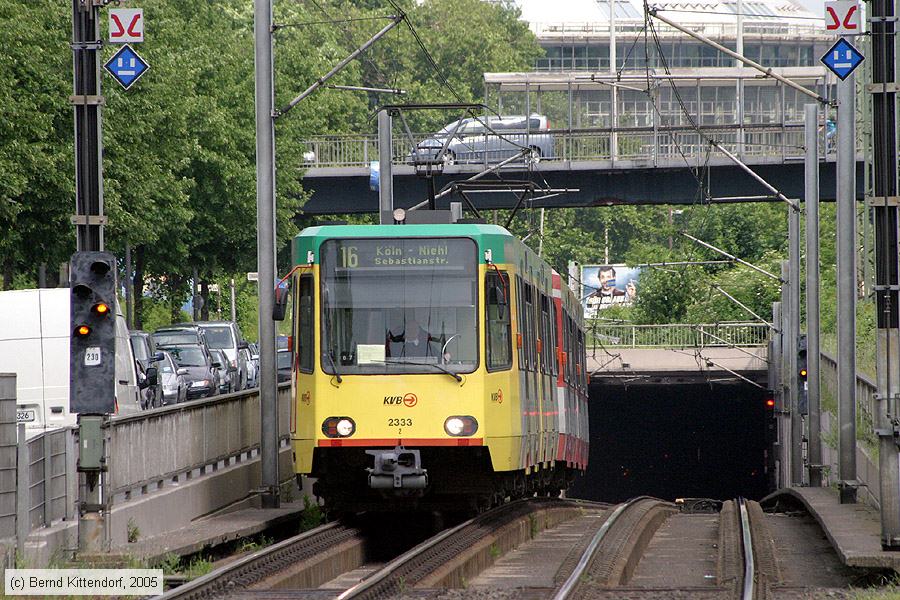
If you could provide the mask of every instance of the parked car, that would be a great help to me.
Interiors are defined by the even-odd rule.
[[[290,381],[291,379],[292,359],[293,355],[291,351],[287,349],[279,349],[276,354],[277,376],[277,382],[280,383]]]
[[[250,348],[241,349],[240,351],[246,365],[248,374],[247,388],[253,388],[258,387],[258,372],[257,363],[253,360]]]
[[[204,346],[209,349],[204,332],[196,324],[190,323],[173,325],[160,328],[153,332],[152,337],[157,346],[167,346],[183,344],[199,344]]]
[[[212,349],[211,354],[215,362],[220,363],[217,370],[220,393],[230,393],[239,390],[240,383],[238,369],[231,364],[223,350],[219,349]]]
[[[157,364],[162,358],[162,354],[156,351],[154,339],[149,333],[139,330],[129,331],[129,339],[137,365],[138,381],[141,392],[141,408],[145,410],[159,407],[163,405],[163,392],[161,383],[157,375],[156,384],[152,383],[153,378],[147,378],[148,373],[152,375],[151,368],[159,369]]]
[[[207,343],[210,349],[218,349],[223,350],[231,367],[237,370],[237,383],[234,390],[241,390],[247,388],[248,370],[244,357],[240,355],[240,350],[249,347],[244,339],[237,324],[230,321],[212,321],[210,322],[197,322],[198,327],[204,332]]]
[[[453,122],[417,144],[408,154],[407,162],[411,164],[424,164],[442,162],[446,165],[469,162],[482,162],[497,163],[512,157],[526,148],[530,148],[530,160],[535,161],[554,156],[554,136],[547,131],[551,128],[549,121],[545,115],[533,114],[529,117],[512,116],[468,118]],[[445,153],[439,157],[440,151],[446,142],[447,146]]]
[[[158,363],[160,381],[163,394],[163,405],[170,405],[180,403],[187,400],[187,394],[190,383],[186,377],[189,372],[187,368],[177,366],[170,352],[162,351],[162,358]]]
[[[194,399],[218,395],[219,386],[217,370],[221,363],[212,359],[210,353],[200,344],[178,344],[164,347],[172,356],[177,366],[188,370],[184,375],[189,383],[187,394],[188,399]]]

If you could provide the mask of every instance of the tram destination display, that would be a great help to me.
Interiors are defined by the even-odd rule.
[[[334,271],[355,271],[404,268],[455,269],[472,266],[475,261],[475,245],[472,240],[457,238],[408,238],[406,239],[375,239],[329,240],[322,245],[323,263],[333,265]]]

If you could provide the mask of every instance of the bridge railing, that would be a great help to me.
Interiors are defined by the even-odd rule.
[[[628,348],[705,347],[762,346],[767,344],[769,337],[769,328],[765,324],[757,323],[673,324],[654,324],[646,325],[624,324],[611,324],[605,321],[589,320],[586,324],[588,346]]]
[[[718,153],[706,141],[707,136],[741,157],[766,157],[777,160],[800,159],[803,155],[803,124],[746,124],[701,126],[702,136],[695,128],[687,126],[657,127],[595,128],[572,130],[553,130],[513,133],[489,133],[464,137],[463,142],[456,142],[454,162],[458,164],[491,165],[508,158],[521,148],[533,147],[540,151],[540,160],[555,162],[637,160],[655,164],[685,160],[702,162],[706,157]],[[314,136],[302,140],[304,151],[301,168],[365,167],[378,160],[379,146],[376,135],[351,134]],[[393,140],[393,165],[413,164],[411,156],[414,147],[435,134],[413,134],[414,143],[405,135],[394,135]]]
[[[107,444],[110,468],[107,483],[109,500],[119,502],[130,499],[136,494],[147,494],[163,486],[166,482],[205,474],[220,467],[249,459],[258,452],[260,435],[260,407],[258,389],[209,399],[189,402],[130,416],[111,419],[107,431]],[[278,389],[279,436],[282,443],[289,439],[290,386],[282,385]]]
[[[879,473],[876,452],[877,438],[874,433],[874,422],[877,406],[876,402],[877,384],[864,374],[857,373],[856,386],[856,413],[858,442],[861,435],[863,443],[857,445],[857,478],[870,504],[877,506],[880,502]],[[835,358],[823,352],[820,360],[822,403],[822,424],[823,440],[830,438],[837,440],[836,414],[832,413],[825,396],[829,397],[836,412],[837,384],[837,362]],[[833,483],[838,480],[837,455],[836,448],[829,452],[823,447],[823,463],[831,468],[827,474]]]
[[[258,389],[208,399],[194,401],[123,417],[112,417],[105,428],[106,486],[106,510],[160,489],[170,483],[199,477],[259,456],[260,416]],[[76,427],[50,429],[28,439],[24,424],[16,425],[16,401],[14,396],[0,399],[0,538],[15,538],[20,552],[30,532],[63,520],[70,521],[76,519],[78,476],[76,469],[78,431]],[[282,384],[278,389],[279,435],[281,447],[289,441],[290,405],[290,385]]]

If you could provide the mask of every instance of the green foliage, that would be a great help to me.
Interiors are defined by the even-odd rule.
[[[139,539],[140,533],[140,529],[132,517],[127,523],[127,543],[135,543]]]
[[[324,514],[320,506],[316,503],[312,501],[308,495],[304,495],[303,498],[304,509],[301,514],[300,523],[300,531],[306,531],[319,526],[324,522]]]

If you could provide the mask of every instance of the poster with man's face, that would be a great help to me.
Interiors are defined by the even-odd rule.
[[[582,265],[581,270],[582,291],[581,295],[585,318],[596,318],[598,311],[614,306],[631,306],[638,294],[639,268],[631,268],[625,265]]]

